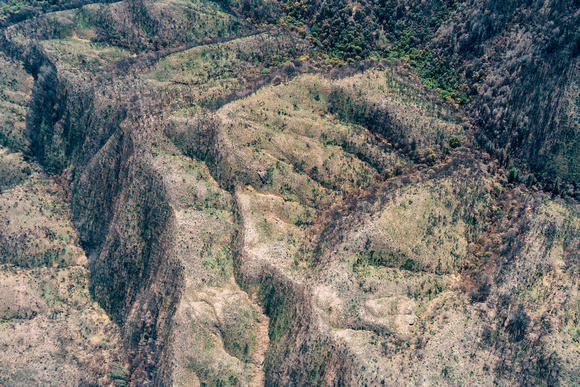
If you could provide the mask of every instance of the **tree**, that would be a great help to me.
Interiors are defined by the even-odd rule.
[[[508,173],[508,182],[511,183],[518,183],[520,179],[520,174],[519,170],[514,167],[511,167]]]
[[[509,334],[512,341],[521,341],[525,337],[526,331],[530,323],[530,318],[524,310],[518,309],[509,316],[505,326],[505,331]]]
[[[461,146],[461,142],[459,138],[456,136],[452,136],[449,141],[449,144],[451,148],[457,148]]]

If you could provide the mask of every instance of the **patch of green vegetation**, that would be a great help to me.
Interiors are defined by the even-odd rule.
[[[394,44],[392,53],[395,56],[408,63],[417,70],[417,73],[426,86],[437,91],[440,98],[450,103],[464,104],[468,102],[467,87],[463,80],[459,77],[456,71],[447,62],[442,59],[437,57],[427,49],[422,50],[405,46],[401,48]]]
[[[452,136],[449,140],[449,146],[452,148],[457,148],[461,146],[461,140],[456,136]]]
[[[290,329],[292,322],[291,312],[297,306],[292,304],[291,297],[293,293],[289,293],[282,288],[271,283],[264,283],[260,289],[260,295],[264,309],[265,314],[269,316],[270,320],[269,329],[269,335],[271,342],[278,343],[284,342],[284,340],[290,333]]]
[[[518,169],[514,167],[513,167],[509,169],[508,174],[508,182],[511,183],[518,183],[520,180],[520,174]]]
[[[229,353],[242,361],[247,363],[252,361],[252,357],[256,346],[256,332],[257,326],[256,321],[257,317],[254,308],[249,304],[241,304],[236,302],[227,304],[223,310],[222,324],[220,325],[220,329],[224,343],[224,349]]]
[[[15,0],[9,0],[4,3],[0,9],[0,17],[4,15],[1,14],[13,14],[18,13],[23,10],[29,8],[34,5],[42,5],[48,2],[44,1],[39,2],[35,0],[31,1]]]
[[[437,30],[459,7],[459,0],[435,1],[415,1],[407,2],[395,0],[381,1],[373,1],[351,7],[341,5],[342,3],[322,0],[314,3],[304,0],[296,1],[284,0],[282,6],[285,16],[280,19],[280,23],[294,28],[306,35],[323,49],[328,62],[335,63],[353,62],[361,59],[382,57],[389,58],[399,58],[414,67],[426,86],[438,90],[440,98],[455,103],[464,103],[468,101],[466,87],[451,66],[426,47]],[[309,33],[304,29],[309,26]]]
[[[415,261],[411,258],[407,258],[407,254],[400,249],[395,251],[379,251],[371,250],[367,252],[361,253],[354,263],[353,268],[353,272],[362,272],[367,265],[397,268],[414,271],[416,267]]]
[[[208,248],[204,249],[201,256],[202,262],[202,266],[210,275],[210,283],[217,283],[217,284],[225,282],[233,275],[233,268],[232,255],[229,246],[208,246]]]
[[[119,381],[123,381],[126,382],[127,376],[127,371],[121,366],[117,364],[112,364],[110,368],[109,378],[114,379],[116,384],[118,380]]]
[[[229,369],[217,369],[212,359],[206,358],[201,358],[197,356],[190,356],[189,368],[196,373],[200,380],[200,385],[204,387],[216,386],[217,387],[235,387],[239,386],[239,374]]]
[[[564,328],[564,332],[569,335],[573,342],[577,344],[578,345],[580,345],[580,328],[576,327],[577,328],[565,329]]]
[[[130,57],[132,54],[129,50],[119,47],[112,46],[104,43],[92,42],[75,38],[62,38],[64,39],[47,40],[43,41],[43,45],[47,48],[47,51],[56,54],[60,61],[67,63],[69,67],[68,71],[95,71],[101,66]]]

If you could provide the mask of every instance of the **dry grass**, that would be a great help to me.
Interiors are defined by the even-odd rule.
[[[33,81],[32,77],[26,73],[21,64],[8,59],[0,54],[0,144],[21,151],[25,149],[26,141],[24,134],[27,107],[30,97]]]
[[[0,344],[3,348],[0,358],[1,369],[0,382],[4,385],[26,385],[30,386],[53,385],[58,381],[67,386],[93,383],[102,387],[112,382],[108,377],[109,368],[113,363],[124,365],[120,333],[118,328],[91,298],[88,292],[88,273],[84,267],[73,267],[61,269],[46,268],[34,269],[20,269],[4,266],[0,276]]]
[[[58,380],[68,386],[87,384],[103,386],[110,384],[109,367],[114,364],[125,365],[119,329],[91,298],[88,289],[87,259],[79,245],[76,233],[69,219],[68,208],[56,183],[40,172],[40,168],[24,161],[21,154],[10,153],[2,147],[0,151],[0,170],[6,172],[7,165],[20,174],[19,179],[12,179],[9,186],[4,186],[0,196],[0,320],[0,345],[3,349],[0,355],[0,385],[27,385],[31,386],[54,385]]]
[[[176,217],[174,254],[178,257],[185,270],[185,289],[173,321],[172,351],[174,355],[174,381],[180,385],[214,385],[235,386],[239,384],[262,385],[264,376],[262,366],[265,350],[263,332],[268,323],[260,308],[238,286],[233,278],[233,247],[234,227],[232,212],[232,198],[228,192],[221,189],[204,163],[198,160],[183,156],[173,145],[161,139],[153,150],[155,168],[162,173]]]
[[[61,66],[67,70],[74,72],[89,72],[97,70],[101,66],[115,62],[132,56],[131,52],[123,48],[113,46],[102,43],[92,42],[73,37],[71,38],[57,39],[47,40],[42,43],[48,53],[57,57]]]
[[[78,262],[80,251],[76,234],[68,218],[68,210],[59,192],[59,187],[40,172],[37,166],[29,165],[21,159],[21,155],[2,153],[0,155],[0,166],[5,165],[10,161],[16,165],[16,172],[20,173],[16,186],[4,190],[0,196],[0,218],[4,226],[0,230],[0,263],[17,265],[21,267],[54,266],[67,266]]]
[[[306,73],[284,83],[281,78],[247,97],[225,105],[215,113],[203,112],[216,124],[210,139],[197,132],[200,112],[218,98],[255,82],[259,77],[312,48],[294,35],[264,34],[194,48],[166,57],[149,69],[125,74],[96,93],[94,108],[109,113],[130,94],[127,109],[136,115],[119,124],[125,130],[142,130],[151,147],[142,158],[160,175],[172,213],[171,252],[184,268],[185,286],[173,322],[171,349],[175,382],[188,385],[215,385],[260,384],[264,379],[263,361],[271,362],[275,355],[266,355],[268,320],[252,299],[235,284],[234,275],[258,287],[267,275],[288,281],[287,290],[306,283],[304,293],[292,296],[306,305],[292,305],[274,289],[267,295],[273,322],[270,333],[273,340],[310,334],[301,344],[309,351],[307,340],[331,337],[319,350],[331,353],[329,341],[352,360],[352,378],[359,384],[485,384],[514,381],[494,374],[503,347],[518,353],[505,328],[512,310],[498,306],[500,293],[512,293],[518,304],[529,308],[537,335],[540,317],[548,315],[559,330],[544,341],[570,364],[578,364],[574,351],[580,336],[577,292],[563,288],[576,283],[578,218],[572,209],[550,201],[526,214],[533,218],[529,231],[522,230],[518,256],[499,253],[517,214],[506,212],[508,200],[503,180],[487,172],[476,156],[454,164],[468,149],[443,154],[452,136],[467,140],[462,127],[454,121],[452,109],[427,97],[412,76],[389,65],[336,80]],[[40,325],[48,312],[69,316],[91,305],[85,290],[86,272],[69,266],[84,259],[67,218],[66,206],[53,183],[34,172],[30,181],[17,154],[0,161],[0,172],[11,179],[0,199],[9,226],[1,230],[6,262],[43,267],[26,273],[40,278],[36,284],[2,290],[2,319]],[[76,11],[52,16],[60,26],[60,36],[42,42],[69,72],[94,68],[128,57],[153,35],[154,26],[129,20],[130,3],[90,6],[87,18]],[[184,42],[234,32],[236,19],[212,3],[171,1],[144,4],[148,18],[169,20],[154,32],[166,36],[188,29]],[[66,336],[86,350],[101,346],[109,357],[108,321],[88,322],[90,334],[81,335],[75,321]],[[460,290],[468,275],[492,274],[502,272],[487,302],[476,302]],[[15,94],[6,99],[8,107],[25,105],[27,80],[16,65],[5,66],[5,73],[19,75]],[[120,211],[134,236],[141,232],[132,218],[141,205],[137,198]],[[490,265],[462,272],[466,260],[475,255]],[[489,250],[470,251],[469,242],[490,237]],[[98,32],[90,22],[98,16],[113,24]],[[295,343],[274,342],[273,350],[294,350]],[[371,112],[381,112],[389,120],[384,126]],[[84,41],[99,35],[111,45]],[[23,269],[18,270],[6,283],[19,282]],[[578,371],[570,365],[566,381],[572,381]],[[484,338],[484,327],[494,331],[494,340]],[[169,133],[174,130],[186,144],[179,144]],[[315,309],[310,316],[298,316],[310,306]],[[295,327],[296,322],[313,321],[312,326]],[[50,248],[56,257],[43,260]],[[60,333],[58,323],[47,330]]]

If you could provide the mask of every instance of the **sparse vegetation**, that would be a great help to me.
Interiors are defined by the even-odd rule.
[[[578,365],[580,238],[575,161],[577,75],[575,38],[569,33],[577,15],[570,5],[501,3],[494,0],[377,2],[247,0],[182,2],[177,0],[104,2],[96,4],[24,2],[8,3],[1,12],[0,49],[0,317],[0,383],[51,384],[60,376],[80,385],[448,385],[578,385],[580,380]],[[530,48],[540,40],[546,53]],[[550,56],[562,62],[548,66]]]

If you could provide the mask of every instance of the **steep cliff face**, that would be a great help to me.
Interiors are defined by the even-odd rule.
[[[170,152],[174,164],[176,151],[161,132],[155,132],[157,121],[151,117],[159,111],[159,103],[151,98],[143,100],[136,91],[124,92],[113,81],[100,88],[88,81],[87,75],[76,74],[68,67],[57,67],[54,55],[47,54],[44,46],[26,42],[26,26],[16,28],[19,39],[11,40],[17,46],[27,69],[35,79],[27,122],[28,151],[51,173],[60,174],[70,188],[70,202],[73,220],[89,260],[91,294],[122,327],[130,362],[128,381],[135,385],[149,384],[169,385],[174,375],[183,382],[195,380],[212,384],[217,381],[240,381],[264,379],[260,367],[246,366],[262,355],[265,349],[257,349],[256,337],[262,328],[252,320],[258,312],[249,299],[233,284],[230,292],[206,302],[218,304],[215,309],[188,312],[192,298],[207,298],[199,288],[205,285],[216,292],[229,283],[232,275],[231,226],[228,220],[228,194],[216,187],[211,188],[211,176],[206,172],[199,188],[195,183],[189,188],[201,190],[191,198],[205,215],[214,217],[217,203],[226,218],[215,224],[215,232],[223,231],[224,235],[207,236],[208,219],[199,226],[186,212],[192,204],[178,193],[184,190],[185,178],[191,178],[191,161],[183,163],[183,181],[173,182],[162,156]],[[222,349],[209,357],[209,365],[231,358],[223,366],[231,368],[231,372],[194,373],[201,365],[205,369],[208,358],[192,358],[188,348],[177,351],[190,335],[199,336],[197,330],[191,332],[192,320],[200,323],[212,314],[218,318],[223,329],[216,335]],[[61,18],[55,24],[33,21],[33,27],[51,27],[35,31],[45,39],[62,36]],[[227,308],[219,307],[224,296],[240,297],[240,302]],[[248,319],[248,325],[244,331],[232,324],[240,318]],[[205,240],[202,248],[190,250],[192,241]],[[172,319],[183,291],[187,294],[178,309],[178,318]],[[215,263],[224,267],[225,273],[213,273]],[[170,327],[185,337],[170,337]],[[184,284],[183,267],[191,268]],[[240,341],[238,333],[248,337]],[[201,345],[192,337],[194,346]]]
[[[33,79],[24,69],[23,64],[3,57],[0,68],[4,85],[0,110],[3,119],[0,125],[3,143],[10,148],[0,147],[0,342],[2,346],[0,381],[3,385],[54,385],[59,380],[64,380],[65,385],[107,385],[116,380],[120,383],[126,379],[126,361],[121,334],[117,326],[91,297],[88,289],[89,275],[87,258],[80,245],[77,232],[70,221],[70,213],[66,199],[67,185],[48,176],[38,164],[18,151],[27,150],[25,119],[32,93]]]
[[[82,89],[71,80],[59,74],[49,58],[37,48],[25,51],[25,63],[36,63],[29,67],[36,80],[27,121],[31,152],[51,173],[63,173],[71,187],[70,198],[73,220],[89,260],[91,294],[116,321],[122,324],[129,350],[134,351],[132,369],[135,384],[154,379],[169,330],[172,315],[181,290],[182,268],[168,253],[172,246],[172,227],[175,222],[161,178],[151,165],[151,160],[143,155],[147,128],[138,125],[132,118],[140,113],[133,108],[129,117],[125,113],[127,108],[121,107],[111,116],[101,110],[90,89]]]

